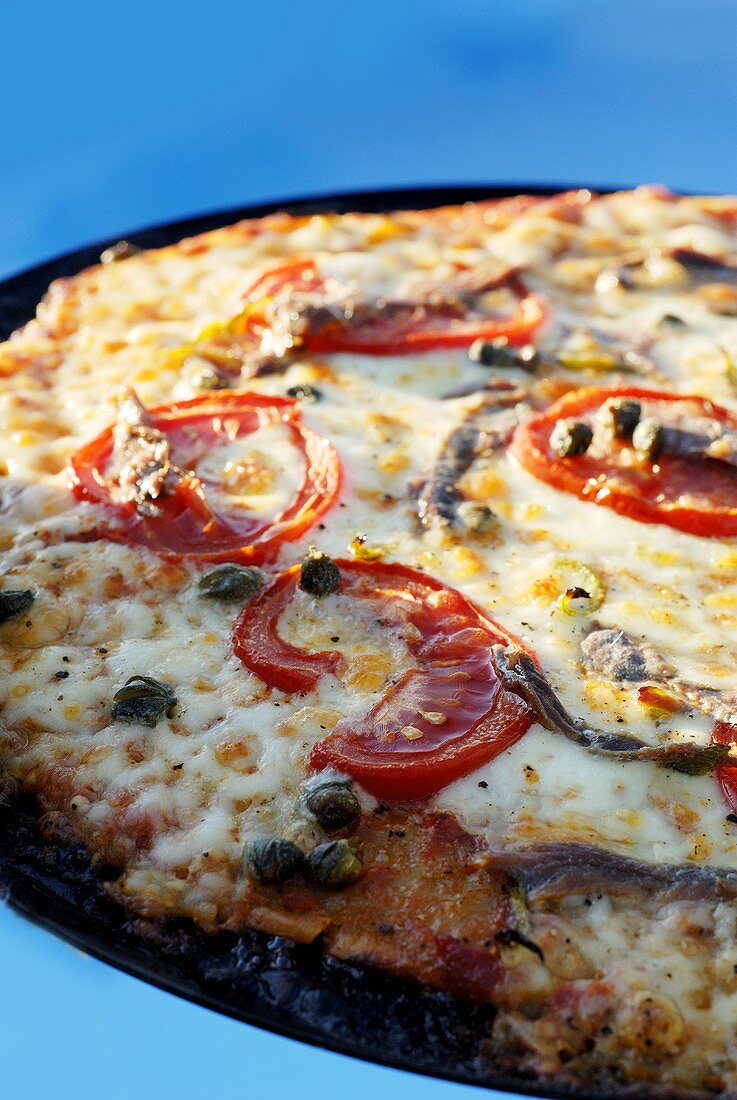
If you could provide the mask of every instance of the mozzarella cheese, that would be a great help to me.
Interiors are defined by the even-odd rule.
[[[0,626],[2,761],[7,774],[39,793],[46,807],[67,813],[94,849],[126,865],[123,883],[134,905],[153,897],[168,910],[214,922],[225,919],[240,891],[239,857],[246,838],[274,833],[301,838],[311,830],[297,808],[310,748],[343,717],[363,715],[412,660],[405,647],[368,612],[340,594],[318,601],[300,593],[281,623],[283,637],[307,649],[339,649],[342,664],[305,699],[269,689],[233,656],[233,606],[202,598],[196,584],[207,567],[165,561],[147,550],[78,538],[101,516],[98,507],[73,500],[66,467],[72,451],[111,424],[120,387],[132,385],[147,406],[195,395],[179,355],[207,328],[235,317],[257,276],[290,255],[315,254],[325,274],[376,296],[395,293],[418,275],[494,260],[525,267],[530,285],[550,300],[556,325],[600,329],[616,340],[646,342],[658,373],[645,384],[705,395],[737,410],[731,359],[737,359],[737,317],[714,313],[668,257],[674,247],[727,254],[736,250],[735,224],[698,200],[666,202],[646,190],[583,205],[581,223],[563,220],[547,203],[506,219],[492,208],[467,208],[444,220],[374,215],[249,223],[89,271],[52,289],[34,321],[0,348],[4,390],[0,398],[3,588],[33,588],[37,598],[29,612]],[[465,475],[464,491],[489,505],[500,521],[492,539],[461,542],[419,527],[411,487],[428,474],[446,437],[479,402],[479,392],[449,399],[448,393],[485,385],[490,372],[455,350],[420,355],[295,357],[281,373],[250,380],[247,389],[272,395],[304,383],[319,387],[324,399],[303,409],[304,424],[330,439],[341,457],[345,478],[340,503],[298,543],[285,543],[274,569],[298,562],[311,541],[335,557],[370,551],[414,566],[458,589],[534,650],[570,713],[612,733],[625,729],[653,745],[710,739],[711,722],[696,710],[666,716],[639,703],[636,691],[583,675],[579,647],[593,619],[651,641],[689,680],[716,688],[737,689],[737,551],[733,540],[699,538],[661,526],[640,524],[541,484],[503,450]],[[649,862],[736,866],[737,833],[712,776],[688,777],[644,763],[612,762],[535,725],[513,749],[439,793],[434,802],[495,849],[559,840],[582,841]],[[224,469],[228,496],[263,516],[283,508],[302,466],[283,428],[274,424],[200,459],[198,474],[214,477]],[[149,730],[111,720],[111,695],[130,677],[141,673],[170,683],[179,702],[173,716]],[[595,581],[599,598],[595,612],[565,608],[560,597],[583,576]],[[634,291],[616,277],[614,256],[647,254]],[[673,313],[688,323],[676,331],[661,320]],[[560,371],[570,386],[592,376]]]

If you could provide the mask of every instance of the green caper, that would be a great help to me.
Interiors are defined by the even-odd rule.
[[[642,419],[635,429],[632,438],[633,445],[638,457],[642,461],[654,463],[662,453],[666,442],[666,434],[663,425],[654,417]]]
[[[533,345],[525,345],[521,347],[511,347],[505,337],[490,341],[480,338],[473,342],[468,350],[468,355],[472,362],[488,367],[529,369],[534,366],[537,359],[537,353]]]
[[[0,623],[26,610],[34,602],[35,594],[32,590],[2,590],[0,593]]]
[[[125,240],[120,240],[115,244],[105,249],[100,256],[100,260],[102,264],[106,265],[123,260],[140,253],[142,249],[129,241]]]
[[[251,597],[263,587],[266,579],[263,573],[255,567],[243,567],[226,564],[217,567],[203,576],[199,582],[198,587],[203,597],[227,601],[244,600]]]
[[[581,455],[587,451],[593,439],[593,432],[589,425],[583,422],[571,418],[559,420],[554,427],[550,437],[550,446],[560,457],[573,457]]]
[[[124,686],[116,691],[113,697],[113,705],[111,709],[113,719],[126,723],[154,727],[160,719],[172,716],[177,700],[169,685],[146,676],[134,676],[129,679]]]
[[[287,395],[298,400],[303,404],[314,404],[322,400],[323,396],[322,392],[317,388],[307,384],[302,384],[291,387],[286,391]]]
[[[630,438],[640,419],[641,413],[641,406],[636,400],[624,397],[619,397],[606,400],[596,416],[607,431],[617,438]]]
[[[683,327],[687,324],[680,316],[670,313],[666,313],[661,318],[659,324],[675,327]]]
[[[337,565],[329,556],[313,547],[311,547],[308,555],[304,560],[301,567],[299,586],[302,590],[311,595],[322,597],[338,591],[341,584],[341,576]]]
[[[476,501],[467,500],[460,503],[456,510],[458,525],[469,534],[478,535],[488,534],[497,529],[498,521],[494,512],[486,505]]]
[[[330,833],[350,826],[360,814],[360,803],[349,783],[338,781],[328,781],[310,789],[304,796],[304,804],[317,821],[323,831]]]
[[[359,878],[363,870],[362,863],[354,847],[347,839],[330,840],[319,845],[308,854],[306,866],[306,877],[316,885],[329,888],[337,888],[351,884]]]
[[[243,863],[245,870],[261,883],[268,884],[284,882],[292,878],[302,870],[304,865],[304,855],[298,846],[291,841],[279,837],[257,838],[245,844],[243,855]]]
[[[202,391],[215,391],[229,388],[231,381],[227,376],[218,371],[214,365],[207,360],[193,357],[189,364],[188,379],[193,388]]]

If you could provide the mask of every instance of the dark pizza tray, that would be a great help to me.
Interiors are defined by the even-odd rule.
[[[92,867],[84,849],[55,847],[40,840],[32,804],[0,799],[0,894],[15,910],[85,952],[158,987],[219,1012],[282,1035],[370,1061],[456,1081],[537,1095],[564,1096],[572,1093],[534,1079],[520,1077],[484,1056],[483,1046],[494,1014],[492,1008],[472,1005],[367,968],[324,958],[319,947],[299,947],[284,939],[256,933],[208,937],[183,924],[156,931],[136,925],[105,893],[103,875]],[[71,275],[98,261],[101,251],[123,237],[141,247],[154,248],[249,217],[258,217],[281,210],[296,213],[364,211],[379,212],[405,208],[422,208],[528,193],[550,195],[568,186],[507,185],[503,186],[434,187],[322,195],[221,211],[122,234],[49,261],[0,282],[0,339],[30,319],[51,280]],[[575,1091],[577,1096],[612,1096],[591,1082],[592,1092]]]

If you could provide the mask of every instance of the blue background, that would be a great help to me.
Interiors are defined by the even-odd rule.
[[[3,60],[0,69],[0,276],[92,240],[177,216],[306,192],[421,183],[507,181],[663,182],[677,189],[737,190],[737,7],[732,0],[507,0],[375,0],[369,5],[329,2],[166,4],[159,2],[26,4],[2,7]],[[0,1075],[6,1094],[81,1098],[98,1092],[110,1100],[171,1096],[186,1100],[212,1095],[226,1100],[255,1095],[320,1100],[330,1097],[470,1100],[488,1093],[366,1065],[265,1034],[191,1006],[87,958],[0,908]]]

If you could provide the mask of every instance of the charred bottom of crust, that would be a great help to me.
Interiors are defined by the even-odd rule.
[[[50,842],[40,833],[34,800],[16,792],[0,791],[0,886],[3,896],[15,909],[85,951],[161,987],[226,1014],[293,1037],[381,1063],[465,1082],[552,1096],[632,1097],[710,1097],[720,1089],[697,1089],[658,1084],[657,1075],[634,1083],[620,1068],[617,1058],[594,1052],[591,1040],[576,1034],[556,1036],[558,1064],[553,1073],[545,1074],[526,1039],[526,1028],[540,1023],[534,1011],[498,1013],[494,1006],[451,995],[368,966],[328,956],[323,938],[304,946],[282,937],[248,930],[207,934],[186,921],[150,922],[133,918],[111,898],[107,889],[117,870],[96,865],[82,844]],[[392,936],[388,926],[381,933]]]
[[[0,803],[0,880],[4,898],[17,910],[91,954],[186,997],[230,1015],[302,1039],[380,1061],[470,1081],[493,1080],[479,1064],[480,1045],[489,1034],[494,1015],[492,1007],[472,1005],[370,968],[326,957],[322,942],[301,946],[281,937],[250,931],[209,935],[183,921],[163,925],[131,919],[122,907],[110,900],[104,885],[116,872],[94,866],[85,847],[46,843],[38,831],[33,800],[13,796]]]

